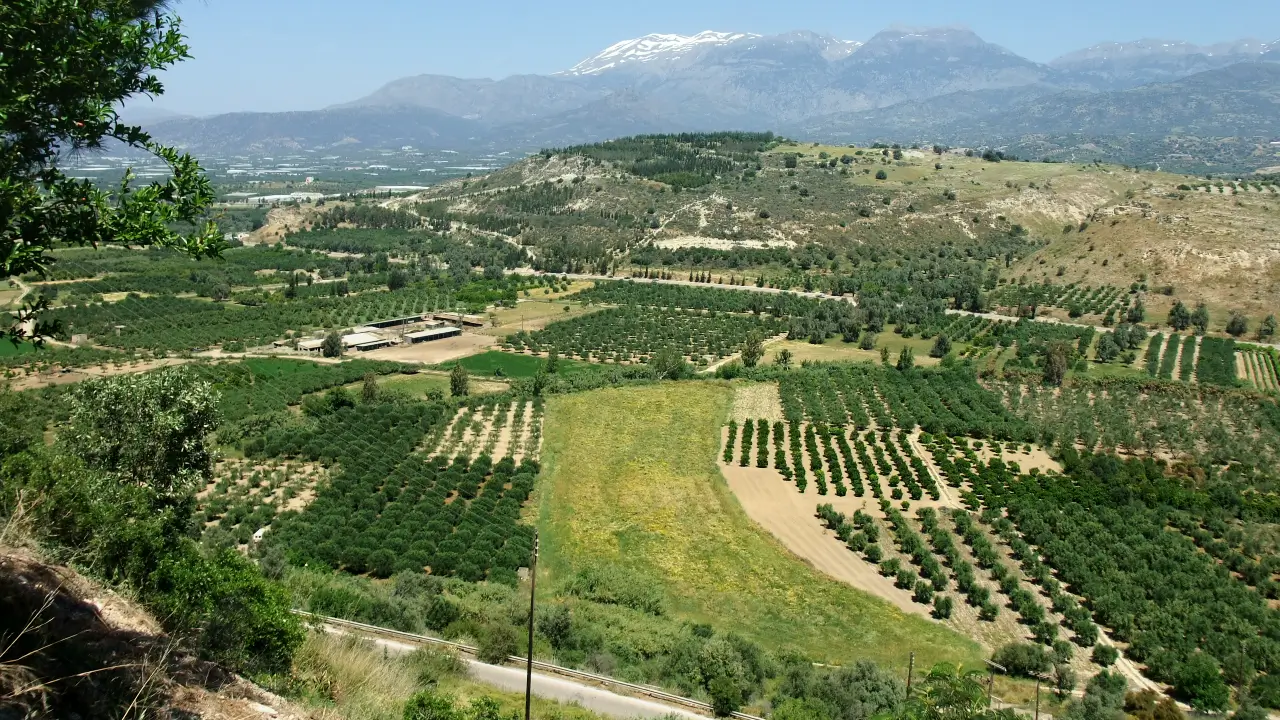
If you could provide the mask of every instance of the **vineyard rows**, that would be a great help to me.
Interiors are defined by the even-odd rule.
[[[1211,384],[1230,387],[1236,384],[1236,340],[1211,337],[1200,338],[1198,346],[1198,359],[1195,365],[1195,376],[1198,383]],[[1191,371],[1185,371],[1184,380],[1189,379]]]
[[[1177,375],[1179,380],[1185,382],[1191,382],[1199,347],[1195,337],[1186,337],[1182,343],[1177,363]]]
[[[1280,391],[1280,373],[1277,366],[1278,362],[1275,350],[1254,348],[1246,349],[1241,348],[1237,354],[1237,375],[1242,377],[1259,390],[1268,391]]]

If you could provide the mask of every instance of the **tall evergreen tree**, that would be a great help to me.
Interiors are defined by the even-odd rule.
[[[460,362],[456,362],[450,373],[450,388],[452,397],[466,397],[469,393],[469,376],[466,370],[461,366]]]
[[[1191,315],[1183,302],[1179,300],[1174,303],[1169,313],[1168,320],[1168,324],[1174,329],[1178,331],[1185,331],[1191,324]]]

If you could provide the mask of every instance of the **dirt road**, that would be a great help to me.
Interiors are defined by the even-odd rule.
[[[829,576],[889,602],[905,613],[928,617],[928,606],[913,602],[909,592],[896,587],[892,579],[880,575],[875,567],[852,552],[827,531],[815,517],[817,504],[830,503],[838,510],[850,515],[857,509],[871,510],[874,501],[853,496],[820,496],[813,490],[802,494],[797,492],[793,484],[782,479],[776,470],[721,464],[721,470],[727,482],[748,516],[779,540],[794,554]]]

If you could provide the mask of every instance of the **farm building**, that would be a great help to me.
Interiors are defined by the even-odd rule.
[[[430,316],[426,314],[419,314],[404,317],[375,321],[367,323],[368,328],[382,329],[399,326],[418,323]]]
[[[436,313],[434,317],[437,319],[457,324],[478,327],[483,327],[485,320],[484,316],[474,315],[469,315],[458,313]]]
[[[299,340],[297,344],[297,349],[308,352],[319,351],[323,344],[323,339],[315,338],[307,339]]]
[[[345,349],[352,350],[366,351],[388,346],[394,344],[392,340],[386,339],[376,334],[369,332],[355,332],[342,337],[342,343]]]
[[[461,335],[461,328],[452,326],[446,326],[442,327],[431,328],[420,331],[405,334],[404,338],[412,343],[417,343],[430,341],[459,336]]]

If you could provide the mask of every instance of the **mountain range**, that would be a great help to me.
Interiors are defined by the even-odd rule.
[[[602,140],[627,134],[720,129],[772,130],[804,140],[931,142],[978,145],[1017,145],[1029,136],[1067,135],[1078,138],[1128,136],[1154,140],[1179,135],[1269,142],[1280,134],[1280,43],[1246,40],[1210,46],[1159,40],[1101,44],[1039,64],[989,42],[963,27],[882,30],[864,43],[803,31],[767,36],[709,31],[690,36],[659,34],[620,42],[562,72],[549,75],[515,75],[499,80],[422,75],[398,79],[361,98],[320,110],[283,113],[243,113],[162,121],[151,128],[157,137],[202,152],[247,152],[329,148],[354,143],[375,147],[409,145],[431,148],[488,147],[515,150]]]

